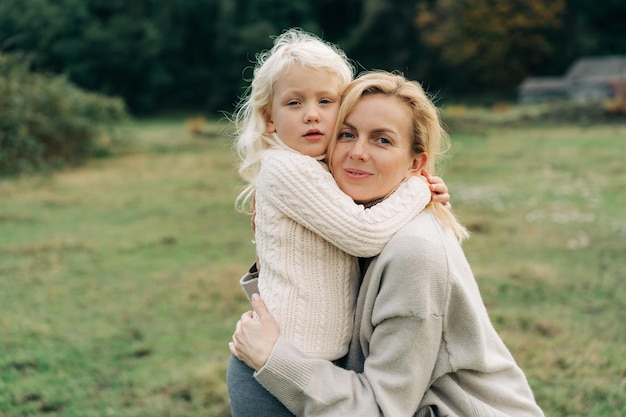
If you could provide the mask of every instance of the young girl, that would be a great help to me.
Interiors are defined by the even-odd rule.
[[[330,360],[338,359],[346,354],[351,336],[359,274],[357,258],[377,255],[396,232],[419,213],[431,200],[430,187],[420,175],[419,164],[416,160],[414,170],[398,188],[388,195],[377,196],[382,202],[369,208],[354,201],[340,190],[324,163],[325,154],[335,126],[342,92],[352,79],[353,69],[342,51],[312,35],[296,30],[289,30],[277,38],[271,50],[258,56],[253,81],[235,116],[239,132],[237,147],[241,157],[240,174],[249,184],[236,201],[240,209],[249,208],[254,197],[255,221],[255,240],[259,266],[258,291],[253,287],[258,282],[243,282],[248,294],[259,292],[279,324],[281,334],[310,356]],[[234,371],[232,360],[229,366],[229,389],[234,416],[243,392],[233,392],[233,387],[242,387],[237,378],[252,378],[251,372],[246,376]],[[346,174],[356,181],[360,179],[386,181],[372,172],[354,170]],[[385,132],[379,132],[381,141],[385,140]]]

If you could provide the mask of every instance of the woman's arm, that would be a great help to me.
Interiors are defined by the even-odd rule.
[[[355,256],[369,257],[378,254],[393,235],[405,224],[419,213],[431,201],[431,191],[425,180],[419,177],[413,177],[406,181],[388,198],[369,209],[353,202],[351,198],[342,192],[330,174],[314,159],[288,150],[271,150],[263,160],[257,186],[257,193],[287,216],[323,237],[343,251]]]
[[[441,331],[441,318],[423,321],[413,317],[397,317],[389,318],[378,324],[372,336],[370,346],[377,346],[369,354],[361,372],[343,369],[326,360],[307,357],[286,339],[279,336],[278,329],[261,301],[256,296],[252,303],[260,319],[254,320],[249,313],[243,315],[231,342],[231,352],[257,371],[255,375],[258,381],[284,404],[295,415],[312,417],[332,415],[385,416],[409,417],[414,416],[424,394],[427,390],[437,354]],[[406,335],[412,335],[408,341]]]
[[[345,370],[326,360],[309,358],[280,335],[273,319],[257,296],[252,302],[259,320],[250,312],[243,315],[233,336],[231,352],[256,370],[255,378],[296,415],[316,417],[330,415],[386,416],[413,417],[430,385],[441,348],[448,294],[448,273],[446,253],[435,229],[426,240],[419,237],[415,231],[426,231],[433,223],[432,216],[422,215],[392,239],[382,253],[369,266],[359,292],[352,340]],[[446,370],[446,358],[438,365]]]

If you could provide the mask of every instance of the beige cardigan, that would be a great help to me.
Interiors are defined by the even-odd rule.
[[[450,231],[444,229],[432,213],[426,210],[395,235],[381,253],[368,267],[359,292],[351,345],[344,369],[328,361],[308,357],[281,335],[264,367],[254,374],[258,381],[298,416],[385,416],[394,417],[430,415],[432,409],[437,416],[480,417],[542,417],[543,413],[536,403],[525,376],[492,326],[474,278],[460,245]]]

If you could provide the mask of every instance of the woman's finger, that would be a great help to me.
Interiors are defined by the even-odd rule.
[[[269,313],[265,304],[258,294],[254,293],[251,297],[251,303],[254,310],[259,318],[259,320],[261,320],[267,316],[269,316]]]
[[[239,354],[235,347],[233,342],[230,342],[229,345],[229,349],[231,354],[239,359]]]
[[[239,321],[240,322],[244,321],[248,319],[252,319],[253,317],[253,312],[254,311],[250,310],[242,314]]]

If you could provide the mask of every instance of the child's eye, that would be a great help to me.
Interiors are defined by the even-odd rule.
[[[332,101],[329,99],[322,99],[321,101],[320,99],[320,104],[330,104]]]
[[[299,101],[295,100],[291,100],[287,102],[287,106],[294,106],[299,105]]]

